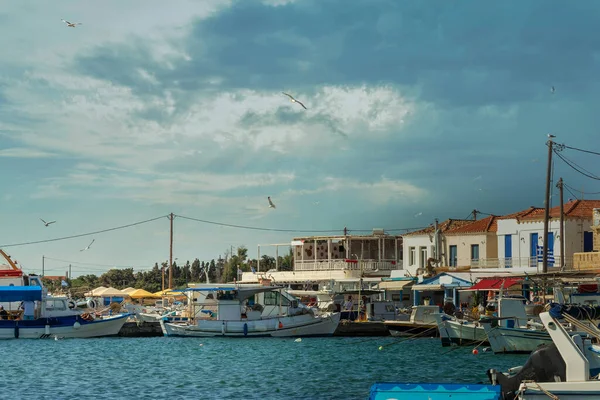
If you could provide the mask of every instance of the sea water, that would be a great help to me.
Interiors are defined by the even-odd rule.
[[[403,341],[393,337],[357,337],[303,338],[299,341],[295,338],[188,338],[157,337],[153,338],[109,338],[87,339],[8,340],[0,341],[1,399],[292,399],[368,399],[370,386],[376,382],[443,382],[488,383],[486,369],[493,368],[504,371],[511,367],[524,364],[527,355],[494,355],[480,347],[477,356],[472,353],[473,347],[442,347],[439,339],[425,338]]]

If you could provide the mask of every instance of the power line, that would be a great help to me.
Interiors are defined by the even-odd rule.
[[[188,217],[180,215],[174,215],[180,218],[198,222],[220,226],[244,229],[263,231],[302,233],[334,233],[342,231],[342,229],[332,230],[312,230],[290,229],[268,228],[250,226],[231,224],[205,220],[203,219]],[[393,231],[414,230],[423,229],[423,227],[419,227],[415,228],[403,228],[383,229],[389,232]],[[348,229],[349,232],[368,232],[372,231],[372,229]]]
[[[591,151],[577,148],[569,146],[563,144],[562,146],[565,148],[566,148],[578,151],[587,153],[596,155],[600,155],[600,153],[598,152]]]
[[[554,150],[554,153],[564,162],[573,169],[583,175],[592,179],[596,180],[600,180],[600,177],[594,176],[591,172],[587,171],[585,172],[580,170],[579,168],[586,170],[583,168],[578,166],[578,165],[562,156],[558,151]]]
[[[69,264],[78,265],[92,266],[103,267],[126,268],[131,268],[135,269],[144,268],[152,268],[153,266],[152,267],[144,266],[124,266],[126,265],[121,266],[112,264],[101,264],[91,263],[81,262],[70,260],[59,259],[45,256],[44,258],[47,260],[69,263]]]
[[[563,184],[564,186],[582,194],[585,194],[596,195],[600,194],[600,192],[586,192],[575,188],[564,183]]]
[[[163,218],[167,217],[166,215],[147,220],[120,226],[97,231],[86,233],[68,236],[50,239],[35,241],[0,245],[0,248],[9,247],[37,244],[58,241],[88,236],[103,233],[122,229],[151,222]]]

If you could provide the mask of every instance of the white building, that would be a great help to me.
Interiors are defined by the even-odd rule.
[[[537,272],[542,269],[540,252],[543,247],[544,217],[545,210],[541,208],[530,207],[530,208],[515,214],[511,217],[507,216],[497,221],[498,259],[489,258],[480,260],[479,267],[486,268],[492,267],[528,269],[535,268]],[[591,230],[593,209],[600,207],[600,200],[576,200],[564,204],[564,230],[565,248],[564,261],[560,246],[560,206],[554,207],[550,210],[548,244],[549,258],[548,267],[561,267],[563,260],[566,268],[572,268],[572,258],[574,253],[593,251],[593,234]]]

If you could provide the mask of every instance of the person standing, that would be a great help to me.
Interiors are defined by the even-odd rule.
[[[23,300],[23,311],[24,309],[23,315],[23,319],[26,320],[35,320],[34,315],[35,305],[34,301],[29,300],[25,300],[24,302]]]

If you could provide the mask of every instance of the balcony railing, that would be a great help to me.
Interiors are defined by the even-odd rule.
[[[475,260],[471,260],[471,268],[517,268],[535,268],[540,271],[542,270],[542,264],[537,257],[509,257],[507,258],[491,258]],[[549,257],[548,263],[548,267],[559,267],[563,264],[560,256]],[[565,269],[569,270],[573,269],[573,257],[565,257]]]
[[[579,270],[600,269],[600,252],[588,252],[584,253],[575,253],[573,259],[573,270]]]
[[[401,260],[397,262],[394,260],[383,261],[365,260],[360,261],[354,260],[324,260],[322,261],[295,261],[294,266],[294,270],[299,271],[320,271],[343,270],[359,270],[361,269],[366,272],[372,271],[383,270],[387,271],[395,269],[401,268],[402,264]]]

